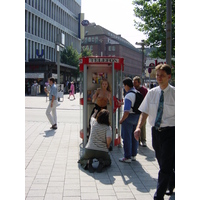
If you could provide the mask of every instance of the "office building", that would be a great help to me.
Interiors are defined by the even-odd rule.
[[[63,46],[67,46],[72,45],[80,54],[81,50],[81,43],[79,29],[80,23],[79,18],[81,10],[81,0],[25,0],[25,79],[31,81],[35,80],[43,83],[46,82],[48,77],[53,76],[56,78],[57,74],[57,54],[56,50],[58,48],[56,44],[60,44],[60,51]],[[60,83],[64,82],[71,76],[72,70],[77,69],[73,66],[71,66],[60,63]]]

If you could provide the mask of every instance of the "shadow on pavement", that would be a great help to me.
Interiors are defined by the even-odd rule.
[[[101,173],[96,173],[98,172],[91,173],[87,170],[83,169],[79,163],[78,165],[79,169],[87,175],[92,177],[100,182],[105,185],[109,185],[118,184],[118,181],[122,180],[124,183],[124,185],[130,185],[132,184],[136,190],[141,192],[144,193],[148,193],[152,190],[156,189],[157,181],[157,180],[151,177],[149,173],[147,173],[140,163],[137,161],[132,161],[132,163],[125,163],[118,161],[119,157],[121,156],[121,152],[119,149],[115,148],[114,147],[114,151],[110,152],[111,156],[112,163],[110,167],[104,169]],[[83,145],[81,142],[80,147],[80,151],[79,156],[81,157],[82,156],[84,151]]]
[[[169,200],[175,200],[175,193],[171,196],[170,196]]]
[[[55,135],[56,131],[54,130],[48,130],[43,132],[45,132],[45,135],[42,137],[51,137]]]
[[[145,158],[146,160],[151,162],[156,160],[155,157],[155,151],[149,148],[147,147],[149,146],[145,147],[139,146],[139,149],[138,154],[145,156],[147,157]]]

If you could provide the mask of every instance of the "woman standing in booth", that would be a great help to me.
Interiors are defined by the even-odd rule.
[[[91,117],[94,113],[95,109],[97,110],[97,114],[103,109],[107,109],[107,107],[108,101],[111,106],[112,104],[112,97],[111,88],[109,83],[107,79],[102,79],[101,84],[101,88],[96,91],[92,98],[92,102],[95,103],[95,107],[94,107],[90,116],[89,123],[89,134],[90,132],[90,127],[91,129],[90,123]]]
[[[94,103],[95,103],[95,107],[94,107],[92,112],[91,115],[91,117],[94,112],[94,109],[97,109],[99,113],[101,109],[107,109],[107,104],[109,100],[110,105],[112,104],[111,99],[112,95],[111,94],[111,88],[109,83],[107,79],[103,79],[101,82],[101,88],[97,90],[93,96],[92,101]],[[96,101],[96,103],[94,102]]]

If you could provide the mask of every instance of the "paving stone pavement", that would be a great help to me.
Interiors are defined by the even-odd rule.
[[[50,125],[45,115],[45,110],[47,106],[46,97],[25,97],[25,109],[26,113],[25,132],[25,200],[91,200],[95,199],[106,200],[121,200],[125,199],[138,200],[152,200],[156,189],[158,172],[158,166],[151,143],[150,126],[147,122],[147,147],[139,147],[137,161],[133,161],[129,164],[119,162],[118,159],[123,156],[123,148],[115,147],[110,153],[112,161],[112,166],[101,173],[90,173],[82,169],[77,162],[80,156],[83,151],[82,140],[79,136],[80,128],[80,110],[78,94],[77,98],[73,101],[68,100],[65,94],[65,100],[59,103],[58,112],[58,130],[49,130]],[[66,114],[66,121],[59,122],[59,115]],[[175,195],[170,197],[165,195],[165,200],[171,200],[175,199]],[[76,113],[76,120],[70,120],[73,111]],[[33,117],[30,113],[38,112],[36,116],[41,116],[44,118]]]

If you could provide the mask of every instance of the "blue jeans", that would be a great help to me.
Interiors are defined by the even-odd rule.
[[[139,143],[135,138],[134,136],[134,132],[136,128],[138,121],[140,115],[138,114],[129,114],[129,115],[126,119],[122,124],[121,129],[121,135],[123,140],[124,156],[126,158],[131,158],[131,156],[135,156],[137,155],[137,151]]]

